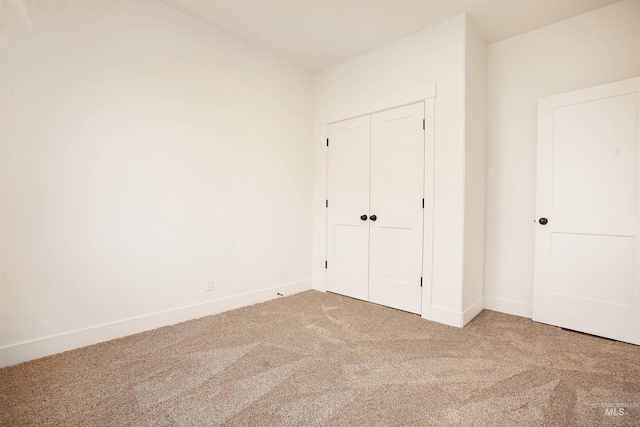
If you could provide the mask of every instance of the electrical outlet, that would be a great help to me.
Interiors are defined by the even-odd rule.
[[[213,277],[210,277],[206,279],[206,286],[205,291],[209,292],[214,290],[214,281]]]

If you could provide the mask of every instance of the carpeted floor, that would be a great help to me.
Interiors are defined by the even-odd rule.
[[[0,426],[379,426],[604,426],[615,425],[640,426],[640,347],[568,331],[500,313],[485,311],[462,330],[423,320],[418,316],[328,293],[309,291],[296,295],[56,355],[0,370]]]

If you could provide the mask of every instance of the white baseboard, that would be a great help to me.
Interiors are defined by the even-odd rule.
[[[430,317],[422,316],[425,319],[444,324],[460,328],[464,326],[476,316],[485,308],[483,298],[480,298],[464,311],[453,310],[435,306],[431,306]]]
[[[483,310],[484,306],[484,302],[483,298],[479,298],[478,300],[474,302],[471,306],[464,311],[462,317],[462,322],[464,326],[475,317]]]
[[[463,327],[463,314],[461,311],[453,310],[435,306],[432,305],[431,310],[431,315],[429,320],[455,327]]]
[[[322,292],[326,292],[326,288],[325,283],[324,281],[316,278],[312,279],[312,289],[317,290]]]
[[[166,326],[255,304],[278,298],[278,293],[286,296],[312,289],[311,279],[308,279],[260,290],[227,297],[192,305],[109,323],[28,341],[0,347],[0,368],[74,349]]]
[[[496,311],[523,317],[532,318],[532,304],[515,301],[501,298],[484,296],[484,308],[490,310]]]

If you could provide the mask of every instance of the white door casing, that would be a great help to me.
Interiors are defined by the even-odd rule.
[[[636,78],[541,99],[538,108],[537,218],[547,218],[546,225],[536,221],[533,320],[640,345],[640,167],[640,78]]]
[[[328,149],[328,198],[330,205],[327,222],[327,290],[362,300],[368,300],[369,238],[369,220],[361,220],[361,215],[369,215],[369,181],[370,119],[369,115],[333,124],[328,127],[330,145]]]
[[[424,117],[424,102],[386,111],[371,116],[371,147],[370,230],[369,298],[372,302],[414,313],[420,314],[422,306],[421,291],[423,231],[424,139],[423,121]]]
[[[421,294],[422,304],[421,317],[431,320],[432,281],[433,261],[433,232],[434,210],[434,180],[435,176],[434,172],[435,166],[434,158],[435,146],[434,120],[435,110],[435,99],[426,99],[424,104],[425,108],[424,155],[425,162],[424,167],[424,186],[423,190],[424,194],[423,223],[423,237],[422,288]]]

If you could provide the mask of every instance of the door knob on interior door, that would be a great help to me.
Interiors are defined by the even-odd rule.
[[[367,219],[367,215],[361,215],[360,218],[361,220],[366,221]]]
[[[375,215],[371,215],[370,218],[371,221],[375,221],[377,220],[377,216]]]
[[[539,223],[542,225],[546,225],[548,223],[548,219],[544,217],[542,217],[539,219]]]

